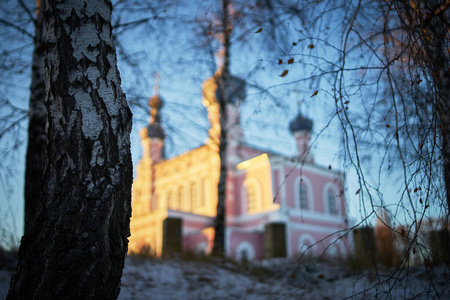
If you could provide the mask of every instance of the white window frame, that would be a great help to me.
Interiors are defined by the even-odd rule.
[[[305,209],[303,210],[314,211],[314,200],[313,189],[312,184],[310,180],[304,176],[298,176],[294,181],[294,188],[293,186],[294,194],[294,207],[301,209],[302,209],[300,205],[300,185],[303,184],[306,189],[307,201],[307,208],[303,208]]]
[[[341,196],[340,192],[338,188],[334,183],[330,182],[329,182],[324,185],[323,190],[323,196],[322,194],[323,200],[325,214],[326,213],[333,215],[338,216],[342,214],[341,200]],[[335,204],[334,210],[336,211],[332,212],[330,211],[329,200],[329,192],[333,194],[334,194],[334,206]]]
[[[243,191],[242,195],[245,196],[241,198],[245,201],[243,201],[243,211],[250,213],[259,211],[263,208],[263,204],[262,202],[263,200],[262,187],[258,179],[254,178],[246,178],[244,182],[242,188],[243,186]],[[248,193],[248,189],[250,185],[253,185],[255,189],[255,207],[252,209],[249,208],[248,201],[249,200]]]
[[[299,238],[297,242],[297,251],[300,255],[307,249],[303,249],[305,245],[309,248],[305,254],[308,255],[315,256],[317,251],[317,248],[316,241],[312,235],[307,233],[303,233]]]

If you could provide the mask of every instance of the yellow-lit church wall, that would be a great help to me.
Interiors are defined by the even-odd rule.
[[[207,146],[202,146],[169,160],[159,163],[154,166],[155,170],[155,192],[158,198],[158,209],[170,209],[212,217],[216,215],[217,197],[217,193],[213,193],[217,188],[219,177],[220,160],[218,154]]]
[[[148,156],[143,156],[137,167],[137,175],[133,183],[132,206],[132,215],[130,227],[131,233],[129,241],[129,252],[138,253],[142,248],[150,246],[153,255],[160,256],[162,251],[163,221],[167,218],[169,209],[211,217],[216,216],[217,198],[217,187],[219,179],[220,159],[217,150],[205,145],[168,160],[153,164]]]
[[[148,214],[143,215],[139,216],[133,216],[130,225],[131,234],[129,242],[129,251],[133,253],[138,253],[142,251],[146,247],[150,247],[150,255],[161,256],[162,248],[163,220],[167,218],[167,211],[156,211]]]
[[[237,170],[241,170],[246,173],[243,185],[246,190],[246,207],[247,213],[252,214],[260,213],[266,211],[279,209],[279,205],[273,203],[273,197],[271,171],[270,161],[268,155],[264,153],[264,154],[252,158],[240,163],[236,166]]]

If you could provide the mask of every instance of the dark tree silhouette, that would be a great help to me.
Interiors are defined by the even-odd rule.
[[[25,230],[30,227],[37,209],[38,203],[42,189],[42,181],[45,164],[45,150],[47,139],[45,128],[47,121],[47,114],[44,102],[45,93],[44,86],[44,54],[43,35],[44,31],[43,26],[43,19],[44,1],[36,0],[36,5],[37,9],[34,21],[35,27],[34,46],[32,62],[31,81],[30,94],[28,134],[28,142],[26,158],[25,179],[25,221]]]
[[[220,174],[218,186],[218,197],[217,212],[214,223],[215,234],[212,254],[216,256],[223,256],[225,253],[225,209],[226,195],[227,165],[227,117],[228,92],[230,83],[230,37],[232,29],[230,21],[230,4],[228,0],[222,0],[221,20],[222,28],[223,65],[215,78],[217,85],[217,91],[216,95],[219,106],[220,120],[220,139],[219,146],[220,168]]]

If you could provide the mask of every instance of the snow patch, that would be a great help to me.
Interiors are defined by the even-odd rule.
[[[255,265],[241,266],[228,262],[212,261],[187,261],[179,259],[144,259],[136,257],[126,257],[119,300],[140,299],[269,299],[385,299],[450,299],[450,279],[449,268],[445,266],[436,266],[432,269],[421,266],[403,270],[397,270],[393,276],[394,269],[384,273],[380,267],[378,274],[373,270],[350,271],[346,266],[324,264],[311,261],[299,264],[295,261],[284,259],[264,260]],[[10,280],[14,271],[0,268],[0,299],[6,298]],[[94,252],[99,249],[94,246],[90,250]]]

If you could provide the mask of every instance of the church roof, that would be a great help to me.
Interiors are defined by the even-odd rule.
[[[147,134],[149,138],[155,138],[164,139],[165,135],[163,129],[160,124],[161,120],[160,113],[160,111],[163,105],[163,99],[159,96],[160,95],[156,93],[149,99],[148,104],[150,108],[150,118],[149,123],[147,126]]]
[[[313,126],[313,121],[310,119],[304,116],[300,113],[299,113],[295,119],[291,122],[289,128],[292,133],[294,133],[298,131],[311,131]]]
[[[246,81],[237,77],[230,75],[228,80],[227,93],[227,102],[232,104],[239,103],[245,100],[246,96]],[[219,75],[213,76],[205,80],[203,84],[203,95],[205,100],[210,103],[215,103],[219,99],[219,95],[218,82],[220,80],[220,73]]]
[[[152,118],[152,119],[151,123],[155,122],[159,123],[160,121],[160,111],[163,105],[163,99],[158,95],[160,94],[156,94],[149,98],[148,104],[150,108],[150,114]]]
[[[156,122],[152,123],[154,124],[148,124],[147,127],[147,134],[149,138],[155,138],[164,139],[165,137],[164,131],[163,130],[160,124]]]
[[[228,98],[229,103],[233,103],[233,104],[239,101],[243,101],[246,97],[246,84],[245,80],[239,78],[234,76],[230,76],[229,80],[228,95],[229,100]]]

